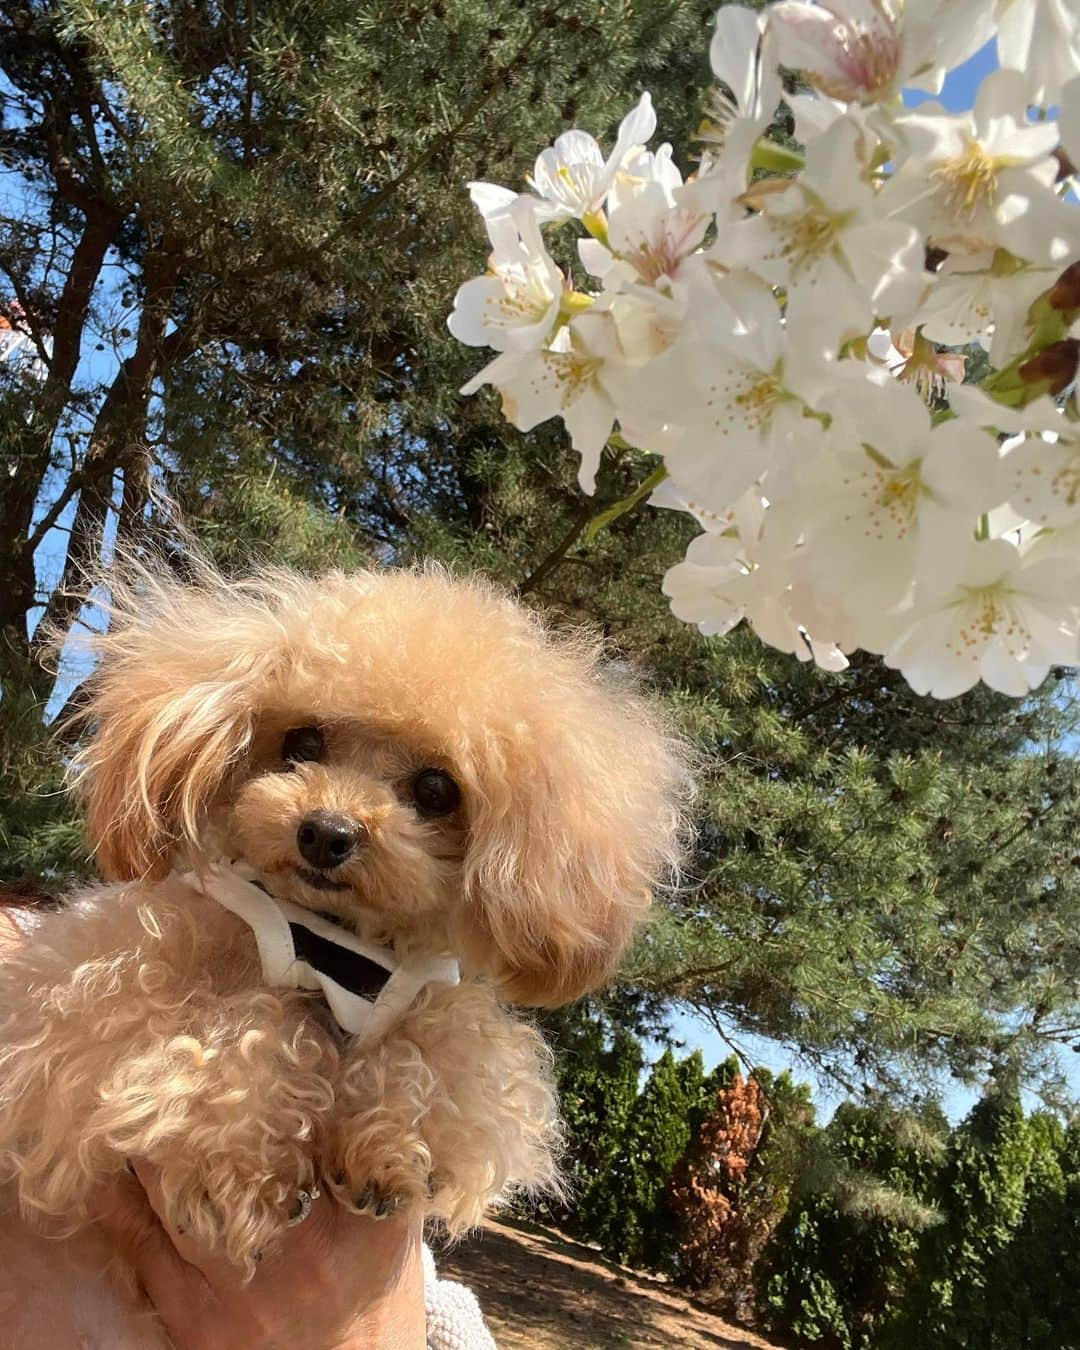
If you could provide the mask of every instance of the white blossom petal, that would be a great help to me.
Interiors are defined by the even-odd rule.
[[[1080,10],[1073,0],[998,0],[997,50],[999,66],[1020,72],[1024,80],[1026,98],[1029,104],[1049,107],[1059,102],[1063,85],[1080,70]]]

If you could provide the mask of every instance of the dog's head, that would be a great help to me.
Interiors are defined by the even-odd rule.
[[[222,855],[245,860],[277,895],[410,945],[449,946],[471,971],[487,971],[513,1001],[556,1006],[601,983],[612,969],[656,883],[675,862],[684,771],[678,748],[648,705],[604,673],[594,641],[549,632],[527,611],[482,581],[461,581],[430,568],[305,578],[273,571],[239,584],[206,575],[193,585],[148,578],[119,590],[86,707],[95,729],[77,765],[88,806],[88,829],[103,872],[111,879],[151,878]]]

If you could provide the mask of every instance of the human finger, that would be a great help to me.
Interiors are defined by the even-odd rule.
[[[178,1224],[170,1217],[175,1211],[175,1206],[170,1205],[162,1183],[160,1170],[144,1160],[132,1159],[129,1165],[142,1188],[160,1229],[181,1261],[198,1271],[210,1285],[216,1288],[234,1288],[243,1283],[244,1273],[220,1251],[208,1247],[193,1236],[183,1224]]]
[[[287,1230],[271,1250],[255,1255],[259,1265],[258,1278],[264,1283],[268,1272],[301,1256],[306,1260],[332,1260],[339,1241],[337,1205],[313,1185],[310,1190],[302,1191],[298,1200],[298,1222]],[[136,1159],[130,1164],[144,1189],[148,1201],[177,1253],[185,1262],[199,1270],[214,1289],[233,1291],[246,1282],[245,1272],[218,1249],[209,1248],[192,1235],[183,1225],[179,1226],[168,1217],[176,1210],[169,1203],[162,1184],[160,1171],[144,1161]]]
[[[137,1175],[133,1171],[117,1178],[98,1198],[95,1221],[114,1247],[132,1268],[151,1301],[161,1312],[186,1292],[193,1273],[200,1283],[205,1283],[201,1274],[187,1270],[153,1208]]]

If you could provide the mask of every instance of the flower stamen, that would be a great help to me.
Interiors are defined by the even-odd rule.
[[[989,155],[977,141],[970,140],[964,154],[947,160],[934,170],[931,176],[943,184],[946,206],[956,216],[971,219],[979,208],[990,205],[996,197],[998,181],[999,162],[997,158]]]

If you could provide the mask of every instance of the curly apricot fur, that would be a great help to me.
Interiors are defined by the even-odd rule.
[[[557,1189],[560,1131],[546,1047],[506,1003],[557,1006],[599,985],[614,969],[656,886],[676,865],[686,773],[680,746],[648,703],[604,668],[600,645],[584,634],[560,634],[483,580],[456,580],[440,568],[302,577],[271,569],[232,583],[197,560],[185,582],[131,563],[111,578],[112,613],[87,690],[88,736],[74,766],[104,884],[39,919],[25,950],[0,966],[0,1212],[7,1194],[49,1231],[71,1234],[88,1224],[94,1190],[138,1156],[159,1167],[169,1218],[247,1269],[281,1235],[299,1190],[319,1178],[348,1205],[417,1204],[454,1234],[478,1222],[486,1206],[514,1187]],[[183,882],[179,874],[221,856],[243,857],[278,895],[331,913],[359,933],[407,951],[453,951],[463,963],[461,986],[430,986],[377,1043],[347,1043],[307,995],[263,986],[252,938],[241,922]],[[333,873],[337,889],[313,889],[297,853],[297,823],[313,810],[343,812],[363,824],[364,846]],[[453,775],[462,805],[445,819],[426,818],[409,797],[412,777],[431,766]],[[309,724],[325,731],[322,762],[282,763],[282,735]],[[0,1240],[10,1242],[20,1220],[0,1217]]]

